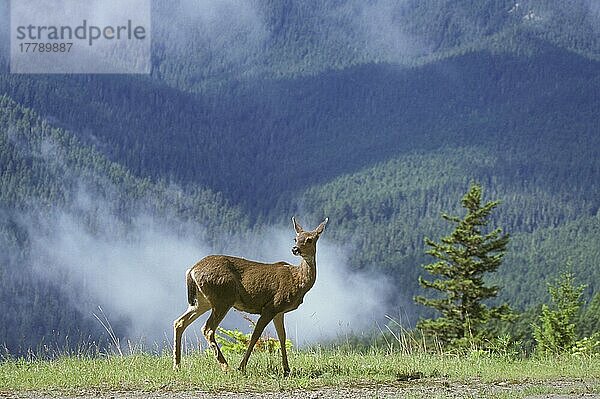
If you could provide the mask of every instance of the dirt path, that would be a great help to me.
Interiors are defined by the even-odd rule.
[[[600,399],[600,394],[592,394],[593,391],[598,392],[598,382],[592,383],[576,380],[567,380],[550,383],[509,383],[485,384],[475,381],[468,384],[450,383],[444,380],[427,379],[416,382],[411,382],[395,385],[352,387],[327,388],[310,391],[303,390],[280,392],[256,393],[235,393],[225,392],[215,393],[188,391],[184,392],[157,391],[153,392],[125,391],[101,391],[97,392],[89,391],[65,395],[55,392],[38,393],[34,392],[14,393],[0,392],[0,398],[39,399],[73,399],[86,398],[109,399],[230,399],[236,398],[247,399],[253,398],[260,399],[322,399],[327,398],[338,399],[361,398],[396,398],[417,397],[478,398],[502,395],[540,399],[544,398],[561,399],[581,398],[590,399]],[[540,392],[538,388],[552,393],[528,396],[528,392]]]

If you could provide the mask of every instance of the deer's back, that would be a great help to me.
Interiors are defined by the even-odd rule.
[[[265,307],[272,307],[276,310],[283,311],[291,307],[298,291],[295,287],[295,267],[283,262],[267,264],[230,256],[218,255],[212,255],[204,258],[191,268],[191,273],[202,294],[212,303],[217,301],[229,306],[233,306],[240,310],[252,313],[261,313]]]

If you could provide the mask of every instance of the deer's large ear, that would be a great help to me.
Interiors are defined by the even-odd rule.
[[[326,219],[315,229],[315,232],[319,235],[323,232],[325,227],[328,222],[328,218],[324,218]]]
[[[292,220],[294,228],[297,234],[301,234],[304,230],[303,229],[296,220],[295,217],[292,217]]]

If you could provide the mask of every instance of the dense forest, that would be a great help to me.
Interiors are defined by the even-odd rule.
[[[103,332],[89,311],[100,303],[90,303],[89,293],[76,291],[85,288],[74,286],[69,280],[69,272],[55,268],[40,250],[50,243],[65,215],[82,221],[82,230],[96,237],[104,235],[123,241],[134,240],[140,229],[132,226],[136,218],[151,217],[170,227],[176,236],[190,234],[185,224],[201,222],[206,232],[194,238],[210,243],[216,238],[230,235],[235,231],[248,229],[248,223],[243,214],[233,206],[228,206],[221,196],[209,190],[194,188],[186,190],[166,183],[137,178],[93,149],[82,145],[74,136],[52,126],[31,111],[20,106],[6,97],[0,97],[0,145],[2,221],[0,228],[0,243],[3,249],[2,258],[0,302],[4,308],[0,330],[6,347],[18,352],[44,345],[51,345],[57,338],[61,345],[80,344],[85,338],[101,336]],[[73,297],[86,305],[79,307],[73,305]],[[83,240],[86,234],[80,231],[79,238]],[[85,256],[97,257],[101,255],[92,253]]]
[[[511,241],[503,264],[491,279],[502,287],[498,300],[509,302],[516,310],[533,312],[548,296],[544,283],[568,266],[586,284],[585,299],[591,302],[600,287],[600,113],[600,7],[592,0],[565,3],[552,0],[504,1],[283,1],[223,2],[209,5],[191,0],[173,2],[153,1],[152,73],[148,76],[122,75],[19,75],[6,73],[7,51],[0,52],[4,73],[0,73],[0,300],[0,342],[15,354],[65,336],[98,339],[104,334],[89,310],[103,302],[80,286],[76,304],[59,282],[39,272],[40,265],[54,271],[62,259],[39,241],[57,234],[56,221],[75,220],[84,237],[106,237],[135,246],[141,215],[166,228],[172,236],[188,240],[191,234],[212,250],[227,250],[233,241],[251,240],[268,226],[284,224],[294,214],[310,222],[329,216],[328,239],[351,248],[350,269],[380,272],[398,289],[385,312],[403,311],[413,323],[425,310],[411,303],[425,262],[424,237],[435,239],[448,233],[440,214],[458,212],[459,199],[473,180],[483,185],[485,198],[502,201],[492,224],[510,233]],[[125,315],[113,321],[129,331],[136,331]],[[1,24],[0,37],[8,38],[7,24]],[[595,332],[594,319],[584,329]],[[9,17],[5,3],[1,15]],[[597,295],[589,308],[597,307]]]

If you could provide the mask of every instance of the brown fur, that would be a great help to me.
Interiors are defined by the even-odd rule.
[[[227,364],[214,338],[214,334],[219,324],[231,307],[247,312],[260,315],[243,359],[239,366],[239,370],[244,370],[254,345],[269,322],[273,320],[281,345],[284,374],[289,374],[289,368],[285,346],[284,313],[294,310],[302,303],[304,296],[316,281],[316,243],[326,224],[327,219],[314,230],[307,232],[292,218],[296,235],[296,244],[291,251],[303,258],[298,267],[282,262],[267,264],[230,256],[214,255],[205,257],[186,272],[189,308],[185,313],[174,322],[174,368],[178,369],[181,357],[181,337],[185,329],[199,316],[210,309],[211,313],[202,331],[222,368],[227,370]]]

